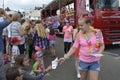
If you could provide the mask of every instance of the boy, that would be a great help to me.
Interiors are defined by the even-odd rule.
[[[16,37],[13,37],[12,40],[12,45],[13,43],[12,50],[11,63],[11,67],[14,67],[15,65],[15,60],[16,56],[20,55],[20,52],[18,46],[21,41],[21,40]]]
[[[42,73],[44,69],[43,58],[43,53],[41,53],[40,49],[37,49],[38,51],[34,54],[34,58],[36,61],[33,66],[33,71],[35,76],[39,75],[39,73]],[[37,45],[35,48],[36,49]]]

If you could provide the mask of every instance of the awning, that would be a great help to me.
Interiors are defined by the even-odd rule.
[[[46,6],[43,10],[56,10],[65,6],[74,2],[74,0],[54,0]]]

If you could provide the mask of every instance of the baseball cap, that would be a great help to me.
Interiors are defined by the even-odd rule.
[[[16,38],[18,37],[13,37],[12,39],[12,43],[22,42],[21,41],[21,39]]]
[[[37,57],[38,58],[40,58],[44,55],[41,53],[36,53]]]
[[[37,51],[34,55],[34,59],[39,58],[40,58],[44,55],[41,53],[37,53]]]

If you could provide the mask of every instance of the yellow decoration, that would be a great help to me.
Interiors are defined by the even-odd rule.
[[[89,50],[92,54],[94,51],[97,51],[93,49],[92,45],[87,36],[86,32],[83,32],[83,35],[87,42],[88,44]],[[95,35],[96,37],[96,42],[95,48],[99,48],[100,44],[100,42],[99,38],[97,38],[98,35],[95,33],[97,33],[93,26],[90,26],[90,28]]]

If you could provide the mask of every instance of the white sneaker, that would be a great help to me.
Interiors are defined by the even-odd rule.
[[[58,65],[58,58],[57,58],[53,60],[52,63],[52,69],[56,69]]]
[[[50,76],[50,73],[47,73],[46,76]]]
[[[29,73],[32,75],[34,74],[33,70]]]
[[[79,74],[77,74],[77,78],[81,78],[81,75]]]

